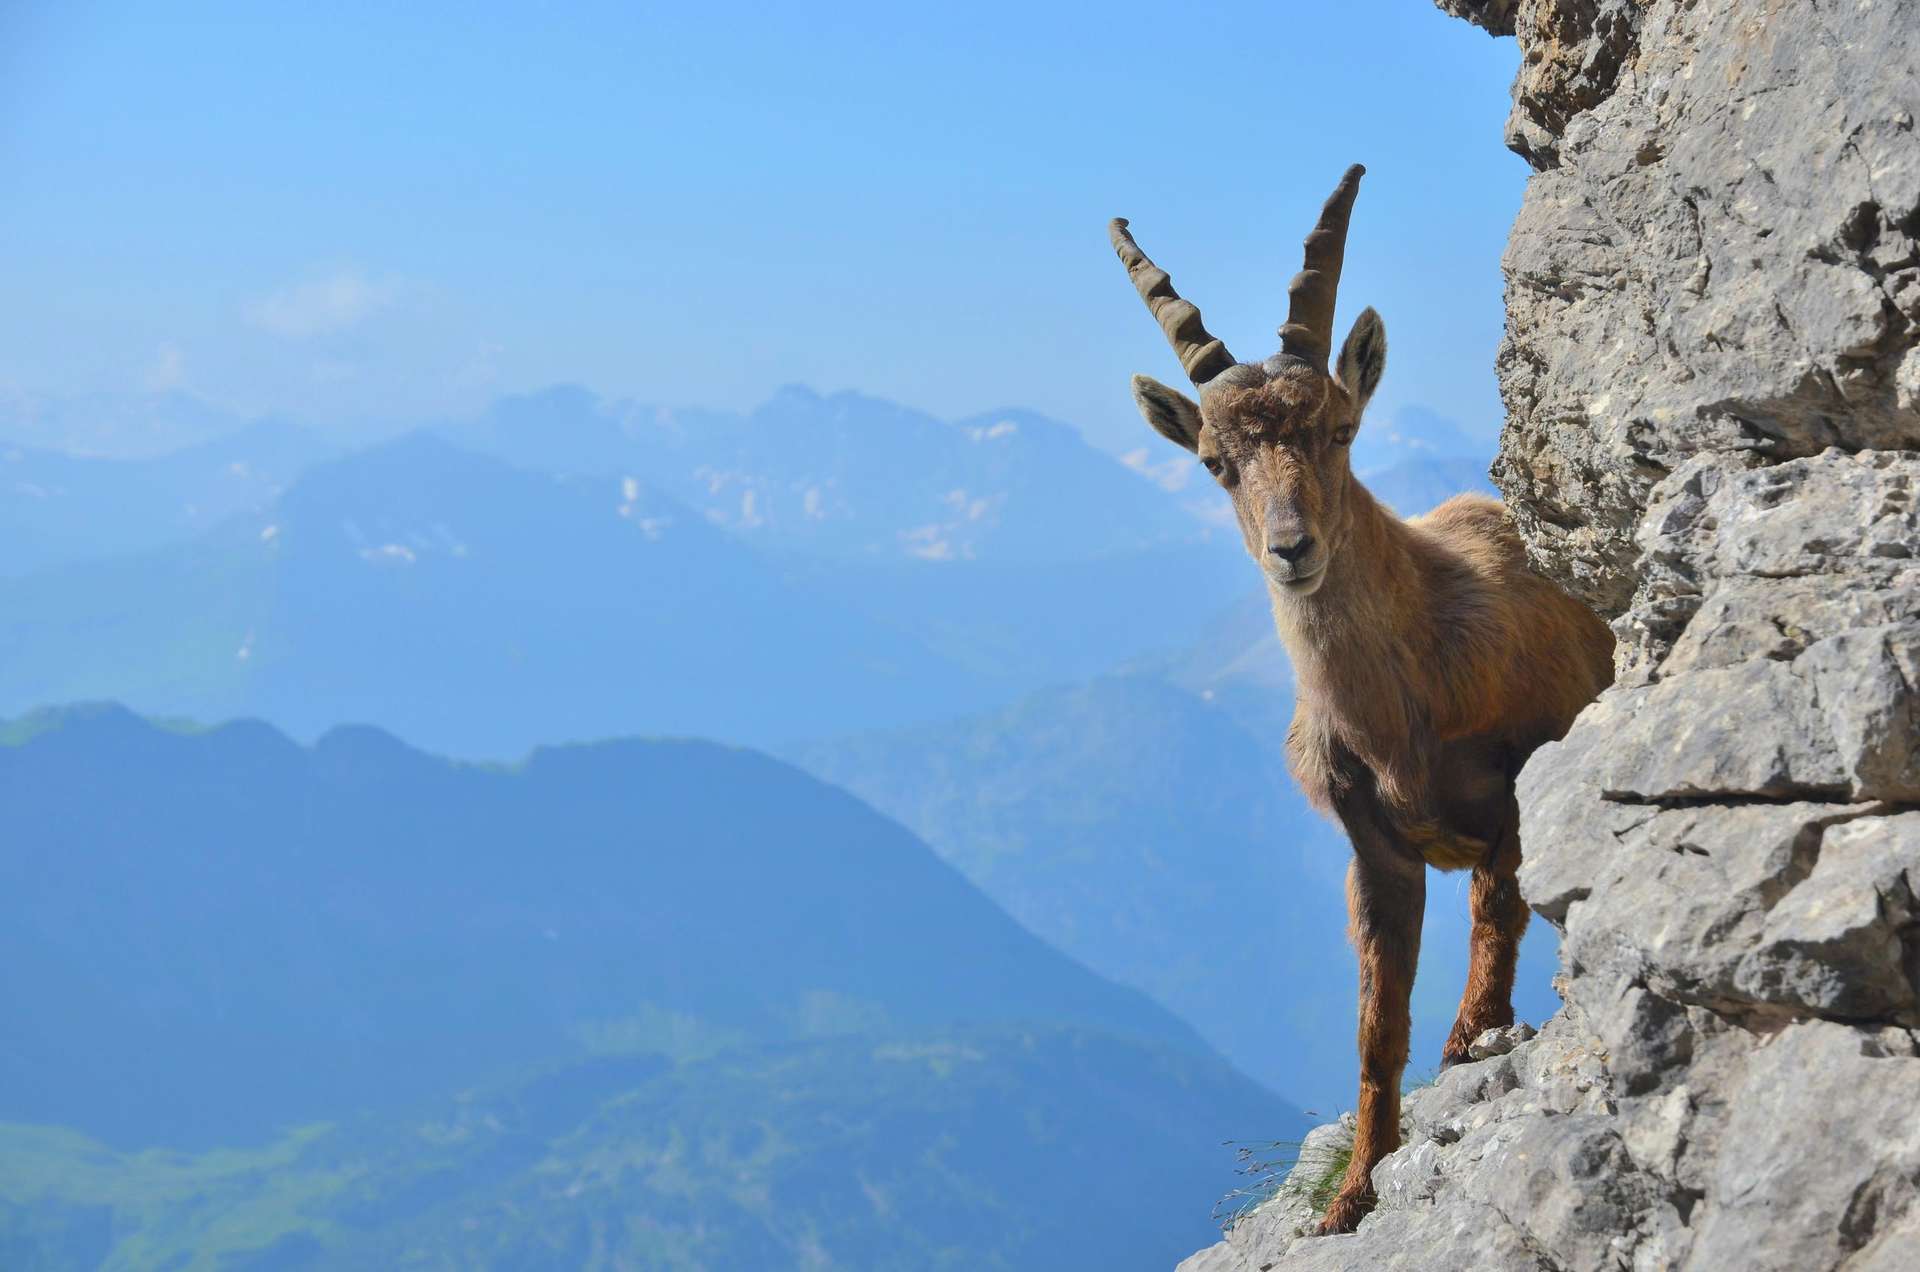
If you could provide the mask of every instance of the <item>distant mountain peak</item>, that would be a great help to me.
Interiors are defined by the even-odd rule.
[[[549,385],[522,393],[506,395],[495,400],[487,410],[488,415],[507,419],[539,413],[565,412],[582,415],[598,413],[602,406],[602,400],[598,394],[581,385],[563,382]]]
[[[771,405],[786,402],[813,404],[823,401],[823,396],[809,385],[793,382],[779,386],[774,392],[766,405]],[[844,391],[833,395],[835,397],[846,396],[848,392]]]
[[[152,729],[152,725],[118,702],[101,700],[60,704],[37,707],[11,720],[0,720],[0,745],[20,745],[45,735],[71,729],[92,729],[116,731]]]

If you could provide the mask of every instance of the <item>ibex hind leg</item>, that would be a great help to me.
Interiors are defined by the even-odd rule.
[[[1509,793],[1500,832],[1485,860],[1474,867],[1470,885],[1471,936],[1468,978],[1456,1021],[1442,1050],[1442,1067],[1470,1060],[1469,1046],[1485,1030],[1508,1027],[1513,1023],[1512,995],[1519,946],[1531,916],[1516,883],[1521,856],[1517,804]]]

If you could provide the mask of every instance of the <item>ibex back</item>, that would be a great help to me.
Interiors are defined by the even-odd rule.
[[[1441,1063],[1459,1063],[1480,1031],[1510,1025],[1515,958],[1529,916],[1515,882],[1521,854],[1513,779],[1535,748],[1562,735],[1612,678],[1612,637],[1587,607],[1528,569],[1522,544],[1498,501],[1458,495],[1425,516],[1403,521],[1375,501],[1350,470],[1349,447],[1386,364],[1385,326],[1371,307],[1361,312],[1328,373],[1335,300],[1350,216],[1363,168],[1347,171],[1306,240],[1304,269],[1292,281],[1280,352],[1259,363],[1238,363],[1134,242],[1123,219],[1111,223],[1113,245],[1198,391],[1198,401],[1144,376],[1133,377],[1133,395],[1151,427],[1196,456],[1231,498],[1245,544],[1266,579],[1278,631],[1293,662],[1298,706],[1286,743],[1291,771],[1311,800],[1339,820],[1354,847],[1347,888],[1351,935],[1359,960],[1359,1101],[1353,1159],[1321,1231],[1350,1232],[1372,1205],[1371,1171],[1398,1144],[1400,1086],[1408,1052],[1409,1008],[1424,911],[1425,867],[1471,870],[1472,943],[1468,983]]]

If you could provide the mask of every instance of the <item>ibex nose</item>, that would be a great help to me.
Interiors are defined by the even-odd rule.
[[[1267,551],[1291,563],[1296,562],[1314,547],[1315,541],[1311,535],[1303,534],[1291,543],[1283,543],[1271,540],[1267,544]]]

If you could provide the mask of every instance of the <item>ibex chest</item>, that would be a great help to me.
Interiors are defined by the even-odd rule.
[[[1334,814],[1353,798],[1374,801],[1404,847],[1439,869],[1460,869],[1479,865],[1511,806],[1516,764],[1507,741],[1495,731],[1444,740],[1427,725],[1417,704],[1405,700],[1376,703],[1374,712],[1363,715],[1350,710],[1354,703],[1325,700],[1308,687],[1298,702],[1288,741],[1289,767],[1311,803]]]

